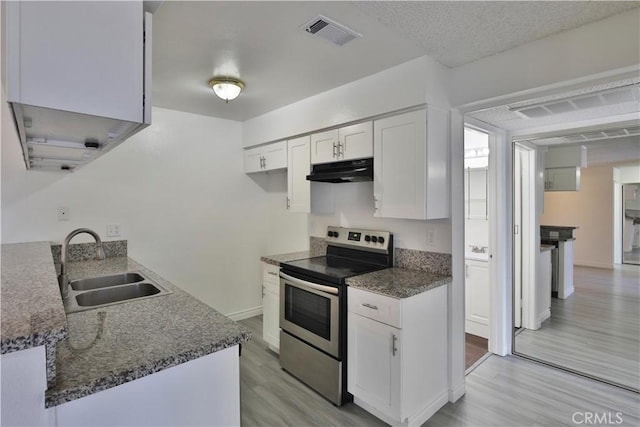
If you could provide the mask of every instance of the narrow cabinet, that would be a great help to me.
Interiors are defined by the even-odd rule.
[[[287,141],[280,141],[249,149],[245,149],[244,169],[246,173],[264,172],[272,170],[283,169],[287,167]]]
[[[288,162],[287,177],[288,183],[287,208],[290,212],[303,213],[309,213],[311,210],[311,190],[310,181],[306,180],[306,176],[310,174],[311,170],[310,157],[310,135],[298,138],[287,141]]]
[[[382,420],[392,425],[421,425],[447,402],[447,286],[441,286],[411,297],[399,299],[352,287],[348,287],[348,391],[353,394],[355,403]]]
[[[279,351],[279,293],[279,267],[267,263],[263,263],[263,281],[262,286],[263,308],[263,338],[268,344],[270,349],[278,353]]]
[[[373,157],[373,129],[372,122],[369,121],[311,135],[311,163],[316,164]]]
[[[490,298],[488,261],[466,259],[465,264],[465,276],[466,280],[465,293],[465,332],[488,339],[489,332]]]
[[[449,111],[430,106],[428,108],[385,118],[374,121],[374,216],[381,217],[415,219],[437,219],[449,217],[449,191],[450,185],[449,162]]]

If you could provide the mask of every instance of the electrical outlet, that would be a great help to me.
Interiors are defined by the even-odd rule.
[[[58,221],[68,221],[70,216],[70,212],[68,207],[58,207],[57,214],[58,212]]]
[[[436,242],[436,230],[433,228],[428,228],[427,231],[427,245],[434,246],[435,246]]]
[[[120,236],[120,232],[121,232],[120,228],[120,224],[110,224],[108,225],[107,226],[107,237],[116,237]]]

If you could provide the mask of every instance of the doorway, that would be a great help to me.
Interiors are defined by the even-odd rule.
[[[465,124],[464,133],[464,175],[465,249],[465,366],[467,370],[471,370],[485,359],[489,352],[490,318],[490,288],[489,257],[490,251],[489,234],[489,156],[490,152],[489,143],[490,136],[487,131]]]
[[[640,183],[630,183],[622,185],[622,255],[622,263],[627,264],[640,265]]]

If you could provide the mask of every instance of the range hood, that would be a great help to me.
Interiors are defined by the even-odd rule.
[[[352,182],[373,181],[373,158],[366,158],[364,159],[352,160],[339,162],[313,165],[312,173],[305,178],[310,181],[320,182],[339,183]]]

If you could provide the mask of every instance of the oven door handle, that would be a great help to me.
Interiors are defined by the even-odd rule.
[[[281,272],[280,277],[295,284],[307,287],[327,293],[338,295],[339,292],[338,289],[333,287],[320,285],[315,283],[299,279],[286,274]]]

